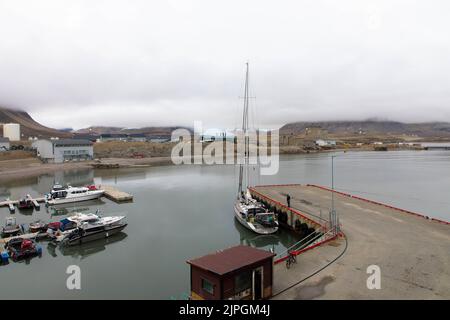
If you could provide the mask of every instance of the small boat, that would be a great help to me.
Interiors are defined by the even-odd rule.
[[[39,255],[39,257],[42,253],[42,247],[33,240],[31,239],[15,238],[8,241],[5,245],[6,251],[13,260],[16,261]]]
[[[22,227],[16,224],[16,219],[13,217],[7,217],[6,220],[5,225],[2,229],[1,237],[6,238],[18,235],[18,234],[22,233]]]
[[[238,195],[234,207],[235,217],[243,226],[258,234],[272,234],[278,231],[278,222],[275,214],[266,209],[263,204],[252,198],[248,188],[249,180],[249,138],[248,140],[249,120],[248,116],[249,108],[249,98],[248,79],[249,71],[247,62],[247,66],[245,82],[244,103],[242,130],[245,137],[245,144],[244,148],[245,152],[244,159],[244,163],[240,163]],[[246,185],[244,188],[244,177],[246,177]]]
[[[28,229],[30,233],[37,233],[35,232],[41,233],[46,232],[49,224],[39,220],[31,223],[30,222]]]
[[[94,186],[80,187],[76,187],[68,186],[64,187],[56,183],[53,187],[50,193],[45,196],[46,202],[47,204],[52,205],[68,203],[84,201],[96,199],[100,198],[104,194],[104,190],[99,189]]]
[[[19,200],[18,205],[17,205],[20,210],[33,209],[34,207],[32,200],[31,200],[27,197]]]

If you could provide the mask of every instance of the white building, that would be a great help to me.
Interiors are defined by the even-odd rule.
[[[20,141],[21,137],[20,132],[20,124],[14,123],[9,123],[7,124],[3,124],[3,135],[4,137],[9,138],[10,141]]]
[[[332,140],[326,140],[320,139],[315,141],[316,145],[321,147],[328,146],[336,146],[336,141]]]
[[[9,138],[1,137],[0,138],[0,151],[5,151],[10,149],[10,142]]]
[[[74,139],[68,139],[52,140],[42,139],[36,141],[32,143],[33,148],[37,150],[38,157],[47,162],[61,163],[65,161],[76,161],[89,160],[93,159],[93,144],[90,140]]]
[[[200,138],[200,142],[204,142],[223,141],[234,141],[235,137],[235,136],[232,132],[225,130],[218,129],[212,128],[214,129],[209,129],[202,133],[201,132]]]

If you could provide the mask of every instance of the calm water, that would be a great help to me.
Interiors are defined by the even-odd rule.
[[[279,252],[297,240],[285,231],[275,236],[258,236],[249,232],[234,221],[232,208],[237,184],[237,169],[231,166],[175,166],[169,167],[110,170],[87,170],[56,173],[0,186],[0,198],[19,198],[25,194],[40,195],[47,192],[55,181],[77,185],[92,183],[115,185],[119,188],[134,195],[134,202],[118,205],[107,200],[101,200],[59,208],[47,212],[44,206],[39,212],[16,212],[15,216],[20,224],[38,219],[55,221],[74,211],[95,211],[98,207],[104,215],[126,214],[129,225],[123,233],[109,239],[63,250],[56,249],[43,242],[44,251],[43,256],[29,261],[0,266],[0,299],[11,298],[122,298],[181,299],[189,290],[189,269],[186,260],[219,249],[239,243],[245,243]],[[450,221],[450,151],[416,152],[397,152],[357,152],[339,153],[335,161],[335,185],[339,189]],[[279,175],[257,178],[254,184],[289,183],[311,183],[330,185],[331,177],[331,165],[330,154],[286,156],[282,158]],[[82,290],[66,290],[66,267],[73,264],[80,265],[82,274]],[[9,213],[6,208],[0,208],[1,224]]]

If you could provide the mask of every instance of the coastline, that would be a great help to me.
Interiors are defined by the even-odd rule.
[[[127,168],[150,167],[172,165],[171,157],[155,157],[153,158],[142,158],[138,159],[128,158],[109,158],[98,161],[69,162],[58,164],[44,164],[35,158],[10,160],[0,161],[0,183],[10,182],[19,179],[24,179],[36,177],[45,174],[49,174],[60,171],[66,171],[84,169],[94,169],[103,170],[97,166],[100,164],[106,165],[104,168]]]
[[[104,158],[95,160],[78,162],[68,162],[59,164],[43,163],[36,158],[28,158],[0,161],[0,183],[10,182],[19,179],[24,179],[36,177],[45,174],[49,174],[60,171],[66,171],[82,169],[93,169],[100,170],[107,169],[130,168],[155,167],[174,165],[170,156],[161,156],[157,157],[131,158]],[[337,149],[302,151],[290,152],[287,150],[280,149],[280,156],[287,155],[293,155],[336,152],[352,152],[375,151],[370,149],[360,148],[350,148],[346,149]],[[412,150],[414,149],[391,149],[387,151],[397,151]],[[376,151],[379,152],[386,152],[384,151]]]

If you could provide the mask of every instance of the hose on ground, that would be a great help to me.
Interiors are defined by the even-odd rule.
[[[345,245],[344,249],[337,257],[321,268],[306,277],[287,287],[273,295],[272,297],[275,297],[289,290],[303,282],[317,274],[338,260],[339,258],[343,256],[347,249],[348,245],[348,241],[346,236],[343,232],[342,234],[343,236],[345,241]]]

